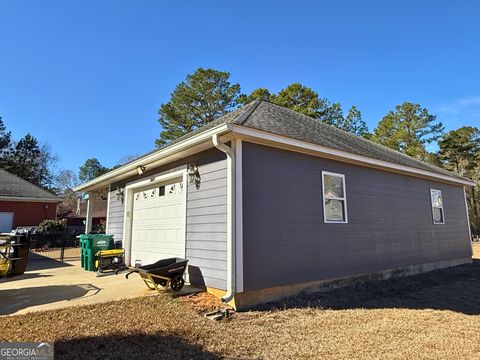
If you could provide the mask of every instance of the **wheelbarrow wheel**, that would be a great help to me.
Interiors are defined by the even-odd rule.
[[[183,288],[184,284],[184,280],[182,275],[177,275],[172,278],[171,283],[170,285],[172,290],[177,291],[181,290]]]

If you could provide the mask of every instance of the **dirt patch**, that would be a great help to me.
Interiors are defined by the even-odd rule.
[[[177,299],[182,303],[191,308],[199,314],[203,314],[211,311],[221,309],[227,306],[221,302],[220,298],[217,297],[211,294],[206,292],[180,297]]]

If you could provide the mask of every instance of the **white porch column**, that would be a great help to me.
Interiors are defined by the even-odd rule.
[[[88,193],[87,204],[86,218],[85,225],[85,234],[87,234],[91,232],[92,228],[92,224],[93,206],[93,201],[91,201],[91,197]]]

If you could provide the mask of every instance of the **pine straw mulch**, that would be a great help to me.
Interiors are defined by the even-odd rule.
[[[166,294],[58,310],[47,311],[1,318],[0,341],[55,341],[55,359],[132,359],[143,358],[176,359],[420,359],[478,359],[480,351],[480,263],[477,259],[473,264],[412,277],[339,289],[309,297],[301,297],[250,312],[237,314],[233,320],[216,322],[207,319],[197,313],[207,308],[210,300],[196,299],[201,306],[191,305],[192,301],[174,299]]]
[[[201,292],[201,293],[190,295],[178,297],[179,301],[189,307],[190,307],[200,314],[202,314],[223,308],[229,307],[222,303],[220,298],[209,293],[205,292]]]

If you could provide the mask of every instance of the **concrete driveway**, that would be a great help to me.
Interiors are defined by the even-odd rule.
[[[97,277],[95,273],[84,271],[80,266],[80,261],[64,262],[47,259],[29,261],[27,269],[24,275],[19,276],[8,279],[0,279],[0,315],[20,314],[34,311],[89,304],[134,297],[157,293],[154,291],[148,291],[145,285],[138,275],[132,274],[127,281],[124,275],[112,275]]]

